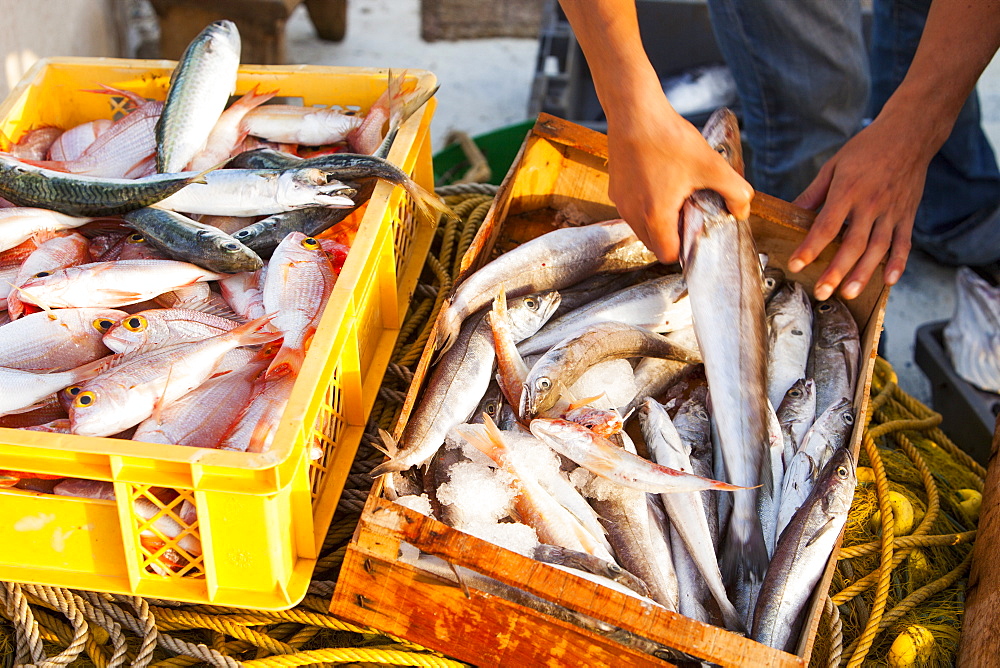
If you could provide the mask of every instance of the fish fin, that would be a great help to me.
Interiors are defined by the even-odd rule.
[[[769,561],[767,548],[759,521],[754,514],[754,522],[751,526],[750,535],[745,542],[736,534],[736,523],[731,516],[727,538],[728,548],[723,551],[719,566],[726,584],[735,583],[740,574],[741,565],[749,573],[759,581],[763,579]]]
[[[234,321],[242,324],[248,321],[235,313],[232,309],[225,305],[219,303],[192,299],[190,302],[182,300],[176,304],[173,308],[181,308],[219,317]]]
[[[458,219],[457,214],[435,194],[429,191],[407,176],[402,185],[413,202],[420,217],[428,221],[436,221],[442,217],[449,219]]]
[[[455,427],[456,431],[468,442],[478,450],[492,459],[499,462],[504,456],[506,448],[499,430],[488,414],[483,413],[484,422],[480,424],[462,424]]]
[[[117,88],[99,82],[100,89],[82,89],[82,92],[110,95],[118,95],[124,97],[133,103],[137,107],[145,104],[148,100],[137,93]]]
[[[383,429],[379,428],[378,433],[382,444],[375,440],[371,441],[371,445],[384,454],[392,459],[396,457],[398,452],[398,445],[389,432]]]
[[[812,545],[830,531],[834,529],[836,525],[835,518],[830,518],[820,529],[816,531],[806,544],[806,548]]]
[[[70,169],[68,167],[69,161],[49,160],[35,160],[23,158],[18,158],[19,161],[27,165],[60,172],[70,173]]]
[[[14,292],[26,296],[32,304],[38,306],[46,312],[50,320],[57,320],[58,317],[53,309],[42,300],[21,287],[8,282]],[[18,299],[18,303],[20,303],[20,299]]]
[[[226,159],[197,173],[186,180],[186,184],[207,184],[206,175],[211,172],[224,167],[232,158],[226,158]]]
[[[462,323],[459,317],[451,308],[452,300],[447,298],[443,303],[437,323],[436,348],[439,350],[433,363],[438,363],[446,352],[451,348],[458,336]]]
[[[605,392],[598,395],[577,400],[570,401],[567,411],[575,410],[584,407],[601,398],[606,396],[606,392]],[[568,388],[565,393],[567,396],[569,393]]]

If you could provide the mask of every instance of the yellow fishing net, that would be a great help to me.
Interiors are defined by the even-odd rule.
[[[811,659],[811,666],[909,665],[902,662],[913,659],[914,665],[953,666],[960,634],[966,576],[972,550],[985,471],[938,428],[942,418],[899,389],[892,367],[880,357],[876,363],[862,449],[858,461],[859,482],[845,530],[844,542]],[[893,645],[901,634],[907,637]]]

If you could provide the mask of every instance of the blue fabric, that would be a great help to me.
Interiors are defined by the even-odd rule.
[[[875,116],[906,74],[925,24],[930,0],[874,0],[870,64],[865,52],[859,3],[851,0],[708,0],[717,42],[735,78],[743,112],[744,139],[748,147],[747,178],[758,190],[791,201],[805,188],[828,158],[862,127],[865,117]],[[915,220],[913,243],[941,261],[951,264],[980,264],[1000,260],[1000,177],[994,152],[981,128],[978,98],[974,91],[961,111],[951,135],[929,166],[923,198]]]

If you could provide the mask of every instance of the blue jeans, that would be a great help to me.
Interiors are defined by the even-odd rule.
[[[814,177],[823,163],[862,127],[865,117],[874,117],[903,78],[915,53],[931,0],[874,0],[870,64],[865,50],[859,0],[707,0],[718,44],[735,78],[743,112],[744,138],[748,145],[747,178],[759,190],[787,200],[794,199]],[[978,98],[974,91],[961,111],[951,135],[929,166],[923,199],[916,215],[912,242],[941,261],[951,264],[983,264],[1000,259],[1000,178],[993,150],[981,129]]]

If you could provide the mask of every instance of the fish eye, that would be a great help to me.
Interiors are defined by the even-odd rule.
[[[796,388],[795,388],[788,390],[788,394],[790,397],[797,398],[802,396],[802,391]]]
[[[817,310],[822,313],[824,313],[828,312],[833,308],[832,304],[828,303],[822,303],[824,304],[820,304]]]
[[[776,280],[772,277],[767,277],[764,282],[765,286],[769,288],[774,287]]]
[[[496,415],[499,407],[499,403],[495,401],[489,401],[485,407],[486,413],[492,417]]]
[[[244,229],[238,231],[234,233],[233,237],[239,239],[245,238],[251,234],[250,230]]]
[[[837,469],[837,475],[842,479],[847,479],[849,472],[846,467],[841,465]]]
[[[128,238],[128,242],[133,243],[142,243],[146,240],[143,235],[139,233],[133,233]]]
[[[73,407],[78,408],[91,406],[96,400],[96,396],[94,392],[90,391],[83,391],[76,395]]]
[[[536,382],[536,387],[541,390],[548,390],[551,386],[551,381],[546,377],[541,377]]]
[[[537,310],[539,303],[535,298],[529,297],[524,300],[525,306],[531,310]]]
[[[114,321],[108,319],[102,318],[98,318],[93,321],[92,324],[98,331],[102,333],[106,333],[110,328],[114,326]]]
[[[134,332],[139,332],[144,330],[148,325],[148,321],[144,316],[138,315],[134,315],[122,321],[122,325],[128,330]]]
[[[69,397],[75,397],[82,392],[82,387],[77,385],[73,385],[68,387],[63,390]]]
[[[695,414],[697,418],[704,421],[708,421],[709,419],[707,412],[703,410],[699,409]]]
[[[849,425],[853,425],[855,420],[853,415],[850,413],[845,413],[844,418],[845,423]]]
[[[34,275],[34,278],[41,278],[46,277],[51,275],[51,272],[46,271],[42,271]]]
[[[227,242],[222,245],[222,249],[231,252],[237,252],[240,248],[240,244],[232,242]]]
[[[312,250],[318,249],[320,245],[316,238],[308,237],[303,239],[301,243],[302,246],[307,249]]]

